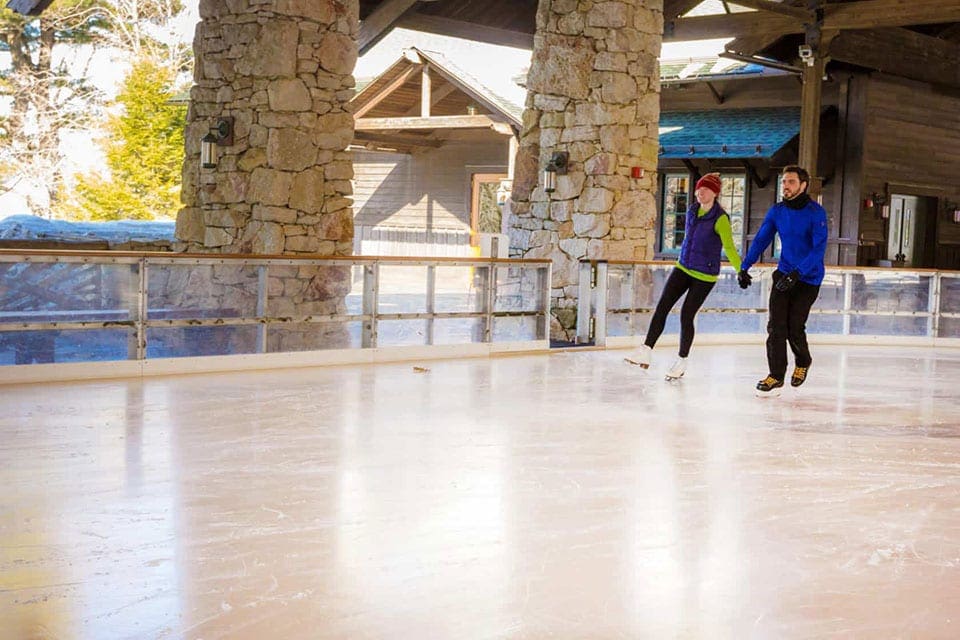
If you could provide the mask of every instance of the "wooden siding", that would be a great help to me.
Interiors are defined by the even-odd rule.
[[[508,138],[504,136],[489,136],[487,140],[476,142],[452,141],[438,149],[410,154],[354,151],[354,196],[355,226],[429,230],[448,230],[468,233],[470,228],[470,194],[471,176],[475,173],[506,173],[508,164]]]
[[[860,194],[861,201],[872,193],[894,193],[937,197],[939,205],[936,214],[936,264],[931,266],[950,269],[960,269],[960,225],[953,223],[944,203],[960,203],[960,185],[957,181],[960,167],[960,98],[927,85],[877,74],[871,77],[867,91],[867,103],[864,142],[864,177]],[[861,236],[865,243],[860,252],[860,265],[886,255],[886,221],[864,209],[860,217]]]

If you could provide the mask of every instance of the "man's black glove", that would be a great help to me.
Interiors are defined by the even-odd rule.
[[[746,289],[750,286],[752,282],[752,278],[749,273],[745,270],[740,270],[737,277],[738,283],[741,289]]]
[[[798,280],[800,275],[798,270],[795,269],[781,278],[776,284],[776,289],[781,292],[786,292],[793,288]]]

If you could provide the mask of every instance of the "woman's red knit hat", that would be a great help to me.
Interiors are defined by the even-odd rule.
[[[721,179],[719,173],[709,173],[700,178],[696,184],[695,190],[700,188],[705,187],[711,190],[716,194],[719,195],[722,189]]]

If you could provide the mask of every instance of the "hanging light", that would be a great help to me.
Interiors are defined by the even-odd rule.
[[[207,169],[212,169],[217,166],[218,158],[217,146],[231,146],[233,143],[233,123],[234,119],[231,117],[225,117],[219,119],[214,127],[213,127],[202,137],[201,142],[200,155],[201,167]]]
[[[568,166],[569,156],[568,152],[564,151],[555,151],[546,165],[543,172],[543,188],[546,193],[553,193],[556,189],[557,175],[566,175]]]

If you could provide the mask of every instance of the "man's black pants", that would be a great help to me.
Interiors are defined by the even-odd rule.
[[[805,330],[805,326],[811,307],[819,295],[820,286],[798,281],[791,289],[785,292],[778,291],[775,285],[771,291],[769,301],[768,337],[766,343],[769,375],[779,380],[784,380],[787,368],[787,360],[786,345],[789,343],[797,367],[809,367],[812,362]],[[786,276],[778,270],[773,273],[774,285]]]

